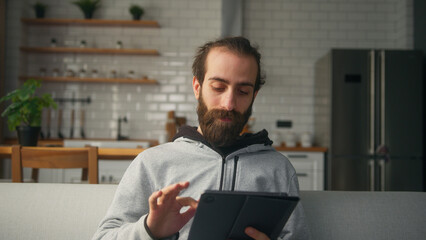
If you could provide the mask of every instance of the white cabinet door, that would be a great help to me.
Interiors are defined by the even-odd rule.
[[[298,177],[300,190],[324,190],[324,153],[320,152],[295,152],[279,151],[288,158],[294,167],[296,171]]]

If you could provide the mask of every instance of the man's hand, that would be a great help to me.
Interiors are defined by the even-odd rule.
[[[167,237],[172,235],[179,231],[195,214],[198,203],[197,201],[189,197],[177,197],[181,191],[189,186],[189,182],[184,182],[182,183],[174,184],[152,194],[149,199],[150,212],[147,218],[147,225],[154,237],[159,238]],[[189,205],[189,209],[183,213],[179,211],[184,207]]]
[[[267,236],[263,233],[259,231],[254,228],[250,227],[248,227],[245,229],[245,233],[252,238],[256,240],[270,240],[268,236]]]

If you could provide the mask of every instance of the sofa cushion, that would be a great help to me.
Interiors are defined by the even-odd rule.
[[[403,239],[424,239],[426,235],[426,193],[422,192],[354,192],[312,191],[302,191],[300,196],[302,201],[313,238],[319,240],[325,239],[330,240],[347,240],[372,239],[376,240]]]

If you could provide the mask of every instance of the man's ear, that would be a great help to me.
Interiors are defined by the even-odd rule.
[[[196,99],[198,100],[200,95],[201,87],[201,86],[197,78],[194,75],[193,80],[193,84],[192,82],[194,94]]]
[[[254,94],[253,101],[254,101],[257,95],[259,90],[255,91]]]

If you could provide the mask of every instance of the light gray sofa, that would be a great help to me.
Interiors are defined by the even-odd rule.
[[[0,239],[4,240],[33,239],[51,240],[70,239],[77,240],[90,239],[111,202],[117,185],[63,184],[17,183],[0,183]],[[301,197],[314,240],[332,240],[371,239],[377,240],[402,239],[426,239],[426,193],[400,192],[342,192],[310,191],[301,193]]]

